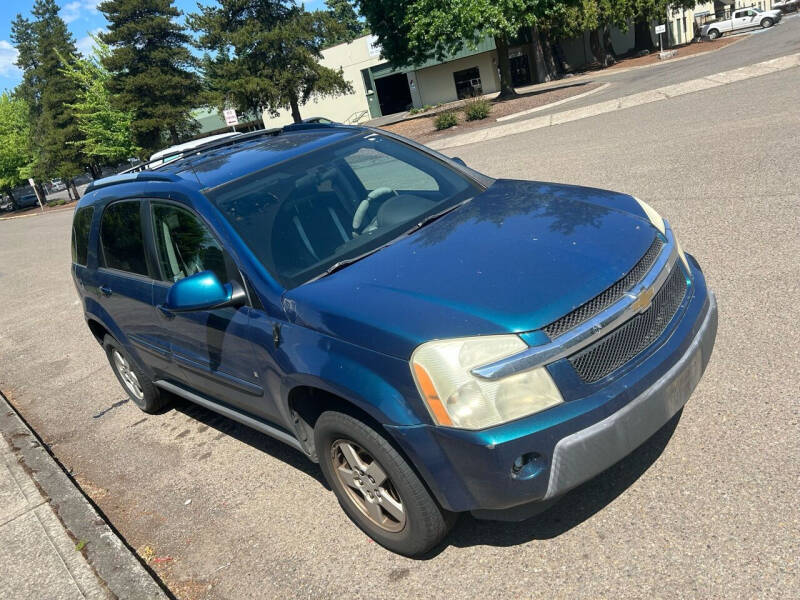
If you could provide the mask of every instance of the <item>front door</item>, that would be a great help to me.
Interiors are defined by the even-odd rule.
[[[250,306],[178,313],[168,316],[157,310],[163,333],[168,340],[173,363],[173,375],[186,386],[204,395],[254,415],[269,418],[274,411],[266,399],[256,363],[252,344],[248,335]],[[153,287],[153,301],[155,305],[163,304],[170,286],[180,279],[204,271],[212,271],[224,283],[235,281],[244,285],[237,267],[212,234],[201,218],[188,208],[172,203],[153,200],[151,204],[152,228],[160,279]]]

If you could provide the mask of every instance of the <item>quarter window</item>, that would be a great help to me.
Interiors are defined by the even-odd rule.
[[[104,266],[110,268],[142,275],[148,275],[140,214],[140,201],[123,201],[109,205],[103,213],[101,225],[101,244]]]
[[[78,209],[75,214],[73,221],[72,234],[72,262],[86,267],[88,252],[88,239],[94,210],[93,206]]]
[[[224,283],[230,281],[229,270],[226,265],[226,258],[221,247],[204,224],[190,211],[173,205],[152,203],[154,232],[160,266],[165,280],[174,282],[205,270],[210,270]]]

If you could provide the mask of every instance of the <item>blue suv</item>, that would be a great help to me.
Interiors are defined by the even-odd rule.
[[[713,349],[717,324],[716,302],[695,259],[682,251],[672,227],[647,204],[629,195],[575,186],[490,178],[406,139],[377,130],[331,124],[301,124],[212,142],[157,168],[94,181],[75,210],[71,268],[88,324],[127,394],[145,412],[158,412],[174,394],[284,441],[317,463],[346,513],[369,536],[391,550],[410,556],[423,554],[442,540],[461,511],[491,519],[524,519],[626,456],[681,410],[702,375]]]

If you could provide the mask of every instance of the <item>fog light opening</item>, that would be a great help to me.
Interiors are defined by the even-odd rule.
[[[532,479],[541,473],[545,467],[545,460],[543,456],[535,452],[531,452],[519,456],[515,459],[511,469],[511,477],[515,479],[524,480]]]

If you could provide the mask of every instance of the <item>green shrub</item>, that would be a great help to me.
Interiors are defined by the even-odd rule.
[[[467,121],[471,121],[485,119],[489,114],[491,110],[491,103],[485,99],[475,99],[466,102],[464,108],[465,115]]]
[[[450,111],[446,111],[438,115],[435,119],[434,124],[437,130],[441,130],[449,128],[455,126],[457,123],[457,119],[456,114]]]
[[[63,205],[67,203],[67,201],[63,199],[58,199],[54,200],[51,200],[46,202],[47,206],[51,206],[50,207]]]

